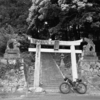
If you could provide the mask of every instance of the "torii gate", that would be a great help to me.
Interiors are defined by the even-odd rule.
[[[80,44],[83,40],[81,39],[82,40],[72,41],[62,41],[54,40],[56,41],[48,40],[40,40],[29,37],[27,38],[29,39],[31,44],[36,44],[36,48],[29,47],[29,52],[36,52],[35,59],[35,65],[34,80],[34,88],[38,88],[39,86],[39,82],[40,68],[41,65],[40,64],[41,60],[40,62],[41,54],[41,52],[45,52],[48,53],[46,52],[51,53],[71,53],[71,59],[72,67],[72,71],[73,81],[77,81],[76,80],[78,77],[77,67],[76,60],[76,53],[80,53],[81,55],[82,51],[83,50],[75,50],[75,46],[79,46]],[[41,45],[54,45],[54,48],[52,49],[41,48]],[[70,49],[59,49],[59,46],[70,46]]]

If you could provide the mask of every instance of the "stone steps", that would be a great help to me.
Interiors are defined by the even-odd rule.
[[[43,88],[47,89],[48,90],[57,90],[58,91],[59,90],[59,86],[63,80],[63,76],[62,78],[60,71],[59,73],[59,70],[56,65],[51,54],[42,53],[41,57],[42,63],[42,78]]]

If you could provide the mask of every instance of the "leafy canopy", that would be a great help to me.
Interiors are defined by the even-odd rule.
[[[32,36],[32,37],[37,38],[46,39],[53,38],[51,39],[69,40],[74,40],[78,39],[82,37],[87,37],[91,35],[94,39],[98,39],[100,37],[99,33],[100,29],[100,0],[53,0],[32,0],[32,5],[30,9],[29,10],[29,15],[27,19],[28,24],[29,22],[28,32],[26,32]]]

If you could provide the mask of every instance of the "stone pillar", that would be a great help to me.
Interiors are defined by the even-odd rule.
[[[77,77],[78,79],[78,74],[77,67],[76,60],[75,47],[74,45],[71,45],[71,56],[72,68],[72,73],[73,81],[76,81]]]
[[[24,59],[22,59],[20,68],[19,75],[19,79],[18,83],[19,87],[17,91],[22,91],[26,90],[27,86],[26,79],[25,79],[24,66]]]
[[[34,78],[34,92],[43,92],[44,91],[43,88],[40,87],[40,75],[41,69],[40,71],[41,65],[41,50],[40,52],[41,48],[41,44],[38,42],[36,45],[36,52],[35,61],[35,65]]]
[[[41,55],[40,48],[41,50],[41,45],[42,44],[38,43],[36,45],[36,51],[35,62],[35,66],[34,79],[34,88],[38,88],[39,86],[39,81],[40,69],[40,59]]]

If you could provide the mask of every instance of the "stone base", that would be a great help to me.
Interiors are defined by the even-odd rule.
[[[81,60],[86,61],[98,61],[98,57],[96,56],[83,56],[83,59]]]
[[[5,59],[16,59],[20,58],[20,54],[18,53],[13,54],[9,54],[5,53],[4,56]]]
[[[45,90],[43,88],[39,87],[32,87],[28,89],[29,91],[37,93],[45,92]]]
[[[9,92],[22,91],[24,91],[26,87],[26,82],[25,77],[23,73],[24,72],[18,71],[16,73],[15,69],[10,69],[12,70],[7,71],[4,77],[4,79],[0,79],[0,82],[4,90],[4,91]]]
[[[86,59],[88,60],[84,59],[80,61],[80,65],[79,66],[81,70],[80,69],[81,74],[82,75],[80,75],[83,81],[86,82],[86,83],[88,87],[89,90],[90,88],[90,91],[94,91],[93,87],[94,89],[95,87],[95,91],[97,89],[98,90],[99,89],[100,91],[100,61],[96,59]]]

